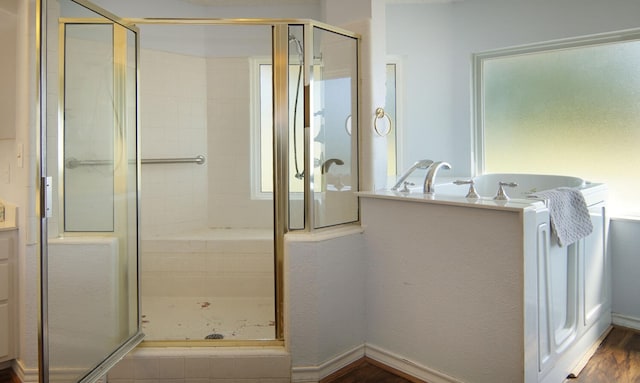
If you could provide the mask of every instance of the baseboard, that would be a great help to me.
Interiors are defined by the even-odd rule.
[[[578,362],[572,369],[570,375],[579,376],[580,373],[584,368],[600,346],[601,344],[609,334],[613,328],[613,326],[609,326],[607,330],[602,333],[599,337],[584,354]],[[569,377],[566,381],[570,381]]]
[[[615,325],[632,329],[640,331],[640,319],[632,317],[626,316],[620,314],[612,313],[612,323]]]
[[[462,382],[441,372],[413,362],[399,355],[393,353],[371,344],[366,344],[365,349],[365,353],[367,357],[383,364],[408,375],[412,376],[431,383],[462,383]]]
[[[343,368],[361,359],[365,356],[365,345],[363,344],[331,359],[318,366],[300,367],[292,367],[291,383],[317,383],[322,379]]]
[[[23,363],[19,360],[13,360],[13,368],[14,372],[21,382],[26,383],[39,383],[39,373],[38,368],[26,368]]]

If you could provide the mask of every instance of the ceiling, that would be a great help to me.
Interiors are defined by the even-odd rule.
[[[258,6],[281,5],[296,5],[319,4],[321,0],[182,0],[185,2],[197,5],[206,6]]]

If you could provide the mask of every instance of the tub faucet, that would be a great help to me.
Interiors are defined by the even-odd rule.
[[[424,186],[423,191],[425,193],[435,193],[435,184],[434,186],[435,178],[437,173],[440,168],[451,169],[451,167],[449,163],[443,161],[439,161],[434,163],[429,169],[425,178]]]
[[[332,158],[327,160],[322,164],[321,169],[321,174],[324,174],[329,172],[331,165],[335,163],[337,165],[342,165],[345,163],[341,160],[336,158]]]
[[[424,159],[426,160],[420,160],[415,162],[400,178],[397,182],[390,190],[396,191],[400,186],[404,185],[404,181],[417,169],[427,169],[433,164],[433,160]]]

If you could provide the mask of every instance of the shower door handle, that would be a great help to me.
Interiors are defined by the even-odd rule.
[[[42,207],[42,213],[41,213],[44,218],[48,218],[52,217],[53,213],[52,208],[52,177],[42,177],[42,191],[43,195],[42,204],[41,209]]]

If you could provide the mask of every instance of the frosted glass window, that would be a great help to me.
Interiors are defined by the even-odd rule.
[[[482,105],[484,152],[484,173],[510,172],[569,175],[578,176],[591,181],[608,183],[610,192],[610,205],[614,214],[640,215],[640,202],[634,194],[640,187],[640,178],[634,175],[640,167],[640,79],[640,40],[620,42],[489,58],[482,61]]]

